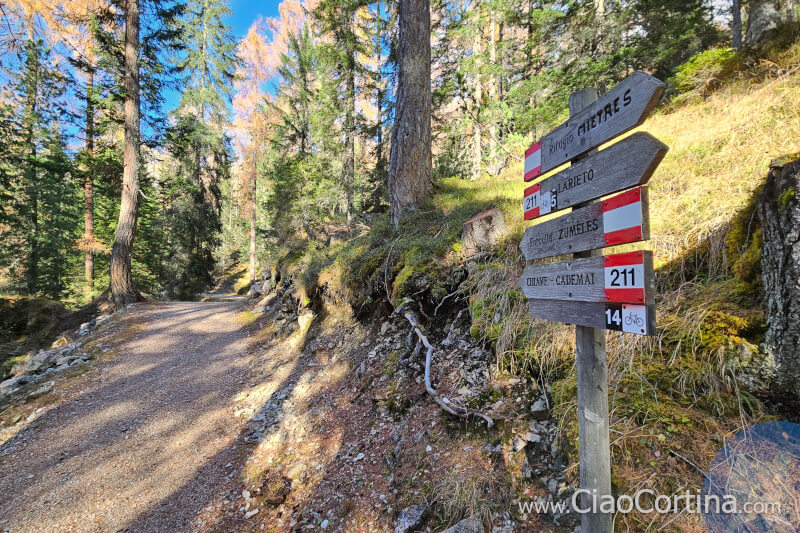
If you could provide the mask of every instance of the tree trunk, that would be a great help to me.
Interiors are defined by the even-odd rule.
[[[138,216],[140,132],[139,87],[140,78],[138,60],[139,38],[139,0],[125,0],[125,40],[124,59],[125,77],[123,177],[120,212],[111,256],[110,273],[111,302],[118,309],[135,301],[136,295],[133,285],[131,269],[131,257]]]
[[[731,27],[732,31],[732,45],[735,50],[741,50],[742,46],[742,29],[741,6],[741,0],[733,0],[731,9],[732,13],[732,23]]]
[[[342,175],[346,198],[345,212],[348,224],[350,224],[352,215],[354,193],[355,153],[355,65],[356,61],[354,49],[349,49],[347,57],[346,87],[345,104],[345,150],[342,171]],[[348,35],[352,29],[354,14],[348,12],[346,20],[348,26],[347,31]]]
[[[473,125],[472,156],[472,166],[471,179],[476,180],[482,176],[482,151],[481,140],[482,134],[479,120],[482,95],[482,87],[480,74],[476,69],[474,81],[473,109],[472,116]],[[476,58],[480,55],[481,37],[480,27],[476,27],[476,34],[473,47],[472,56]],[[477,68],[477,63],[474,68]]]
[[[392,135],[389,171],[389,182],[392,222],[396,228],[402,214],[417,205],[428,196],[432,188],[431,117],[431,74],[430,13],[429,0],[399,0],[398,84],[395,119]]]
[[[85,170],[84,183],[85,204],[84,213],[85,222],[84,241],[86,245],[84,265],[85,288],[87,292],[91,292],[94,287],[93,271],[94,267],[94,253],[92,248],[95,238],[93,224],[93,180],[91,162],[93,158],[94,144],[93,102],[94,80],[94,71],[90,64],[87,74],[86,97],[85,137],[85,146],[87,162]]]
[[[490,112],[489,121],[489,171],[490,175],[495,176],[499,173],[499,164],[497,158],[497,146],[498,138],[497,133],[498,129],[494,114]],[[497,24],[495,11],[491,9],[490,14],[489,60],[493,68],[497,65]],[[497,76],[493,70],[490,76],[488,89],[489,105],[493,106],[497,99],[497,89],[498,81]]]
[[[762,279],[766,298],[767,320],[767,329],[764,346],[774,356],[777,369],[775,376],[778,391],[793,397],[795,402],[800,403],[800,287],[798,283],[800,276],[800,159],[787,164],[771,166],[767,179],[759,198],[758,213],[762,226],[763,246],[761,258]]]
[[[40,255],[39,249],[38,188],[38,174],[33,162],[38,154],[34,138],[35,118],[37,104],[39,72],[39,56],[33,40],[33,22],[29,18],[27,27],[26,82],[26,115],[25,119],[26,143],[29,149],[28,156],[29,160],[25,169],[25,181],[28,200],[28,211],[31,227],[29,239],[29,250],[27,260],[26,278],[28,294],[35,295],[38,291],[38,271]]]
[[[250,208],[250,226],[249,269],[249,277],[251,286],[255,283],[256,277],[256,210],[257,204],[256,200],[257,192],[257,178],[255,154],[252,154],[252,182]]]

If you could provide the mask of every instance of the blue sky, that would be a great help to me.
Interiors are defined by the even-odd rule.
[[[246,33],[252,23],[258,16],[277,17],[279,13],[278,6],[281,3],[277,0],[266,1],[250,0],[230,0],[229,5],[234,14],[227,18],[225,22],[232,27],[233,33],[237,38],[241,39]]]
[[[224,20],[224,23],[231,27],[233,34],[237,41],[243,38],[252,24],[259,16],[270,17],[277,17],[279,14],[278,8],[280,0],[261,1],[255,0],[229,0],[229,6],[233,13]],[[171,90],[164,93],[165,101],[165,112],[176,108],[181,94]]]

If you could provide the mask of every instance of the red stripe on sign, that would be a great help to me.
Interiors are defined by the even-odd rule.
[[[644,289],[640,288],[621,288],[619,289],[606,289],[605,292],[607,302],[628,303],[643,302],[645,296]]]
[[[524,181],[530,181],[535,178],[541,175],[541,166],[540,166],[531,170],[524,175]]]
[[[636,188],[613,197],[603,202],[603,209],[605,213],[614,209],[640,201],[641,197],[641,188]]]
[[[541,141],[538,141],[532,145],[526,150],[525,155],[526,158],[535,152],[541,149]]]
[[[605,267],[610,267],[637,264],[643,264],[643,253],[639,251],[635,252],[625,253],[604,256]]]
[[[526,197],[531,195],[539,191],[540,189],[540,184],[536,184],[529,187],[524,190],[524,197]]]
[[[641,226],[628,228],[607,233],[604,236],[606,246],[610,246],[634,242],[639,241],[642,237],[642,230]],[[614,266],[607,263],[606,266]]]
[[[540,212],[540,207],[536,207],[533,209],[525,212],[524,215],[524,219],[526,220],[530,220],[538,217]]]

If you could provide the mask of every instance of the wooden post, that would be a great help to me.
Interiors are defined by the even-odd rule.
[[[582,496],[581,508],[585,509],[600,497],[606,495],[611,495],[611,471],[608,402],[608,390],[605,330],[581,326],[576,326],[577,380],[580,471],[580,488],[592,491],[592,496]],[[613,529],[613,514],[596,512],[581,514],[582,533],[611,533]],[[572,93],[569,101],[570,115],[573,116],[598,99],[597,91],[593,88],[587,88]],[[573,254],[575,258],[602,256],[602,249]],[[588,203],[573,206],[577,208],[590,204]]]

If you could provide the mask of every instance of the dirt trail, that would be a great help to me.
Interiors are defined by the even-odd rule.
[[[243,453],[235,444],[241,426],[231,418],[232,405],[245,377],[248,357],[246,335],[236,318],[237,302],[147,304],[124,312],[118,334],[110,336],[116,355],[98,363],[93,371],[68,382],[53,393],[62,400],[0,448],[0,531],[180,531],[202,529],[195,521],[200,511],[236,486]]]

